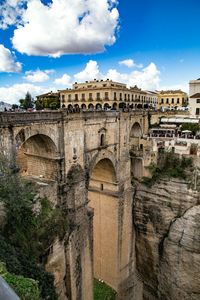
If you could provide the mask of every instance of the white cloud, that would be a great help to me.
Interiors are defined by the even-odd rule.
[[[128,84],[131,86],[136,84],[137,85],[141,88],[144,89],[156,89],[159,87],[160,79],[160,72],[157,67],[154,63],[150,63],[147,67],[144,68],[140,71],[135,71],[131,73],[128,79]]]
[[[189,93],[189,87],[188,82],[185,82],[183,83],[171,85],[161,85],[159,88],[159,90],[181,90],[187,93]]]
[[[144,66],[141,64],[136,64],[133,59],[128,59],[120,61],[119,60],[119,65],[123,65],[129,68],[138,67],[136,68],[141,68]]]
[[[0,72],[20,72],[21,70],[21,63],[15,61],[15,59],[14,55],[10,50],[6,48],[1,44],[0,45]]]
[[[75,80],[79,81],[92,80],[96,79],[100,79],[102,76],[99,70],[99,67],[96,61],[90,60],[86,65],[85,69],[82,71],[74,75]]]
[[[43,71],[39,69],[35,71],[27,71],[25,74],[27,75],[24,77],[27,81],[35,83],[36,82],[44,82],[49,80],[49,75],[47,74],[50,74],[55,71],[51,70],[45,70]]]
[[[0,87],[0,101],[3,101],[10,104],[17,103],[18,103],[19,99],[25,98],[24,97],[28,90],[33,98],[34,97],[37,95],[48,92],[54,89],[52,89],[45,87],[38,86],[31,84],[25,83],[21,83],[23,84],[15,84],[11,86],[7,87]]]
[[[131,59],[127,59],[119,62],[120,65],[124,65],[128,67],[129,68],[136,66],[135,65],[134,61]]]
[[[115,7],[116,1],[104,0],[98,1],[100,0],[53,0],[49,5],[45,5],[39,0],[32,0],[27,2],[27,8],[23,13],[21,20],[22,25],[18,25],[18,27],[14,32],[12,40],[14,46],[19,52],[31,55],[51,56],[58,57],[63,54],[78,53],[94,53],[103,51],[106,45],[112,45],[116,40],[115,35],[118,24],[119,14],[117,8]]]
[[[143,89],[158,89],[160,81],[160,72],[157,68],[157,66],[153,63],[151,63],[146,67],[139,71],[134,71],[127,73],[121,73],[115,69],[110,69],[104,74],[101,73],[99,69],[98,63],[95,61],[90,60],[86,65],[85,69],[82,71],[74,75],[74,78],[76,81],[83,82],[87,80],[93,80],[94,78],[99,79],[101,78],[106,79],[108,78],[114,80],[112,81],[116,81],[124,83],[130,86],[139,85],[137,86]]]
[[[72,84],[71,78],[68,74],[64,74],[62,77],[55,79],[54,83],[58,85],[62,85],[69,86]]]
[[[24,4],[28,1],[26,0],[1,0],[0,11],[0,29],[6,29],[10,26],[13,25],[20,24],[21,18],[24,11]]]

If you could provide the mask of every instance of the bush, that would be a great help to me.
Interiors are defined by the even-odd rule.
[[[38,284],[35,280],[28,278],[22,277],[24,276],[19,276],[12,274],[8,272],[7,271],[4,263],[0,262],[0,274],[9,285],[16,293],[22,300],[38,300],[40,299],[39,292]]]
[[[152,164],[149,167],[150,172],[153,176],[151,178],[147,177],[143,177],[143,183],[150,187],[161,178],[163,177],[174,178],[178,178],[186,180],[187,178],[187,169],[192,167],[193,166],[193,162],[191,158],[188,158],[184,157],[180,158],[176,155],[170,152],[171,153],[164,153],[163,159],[162,160],[158,165]]]
[[[3,202],[6,212],[6,218],[4,227],[0,230],[0,260],[6,263],[8,271],[13,274],[32,278],[38,281],[40,292],[42,299],[57,299],[54,286],[54,278],[52,274],[47,273],[41,264],[42,258],[46,256],[46,251],[58,236],[62,240],[67,230],[67,223],[64,211],[58,207],[57,208],[53,208],[47,199],[39,199],[41,202],[41,208],[39,212],[34,212],[35,199],[36,193],[33,184],[23,180],[15,171],[16,170],[6,165],[6,160],[2,161],[0,158],[0,172],[3,176],[0,176],[0,201]]]
[[[115,291],[110,287],[104,283],[101,282],[96,279],[94,279],[94,300],[115,300],[117,295]]]

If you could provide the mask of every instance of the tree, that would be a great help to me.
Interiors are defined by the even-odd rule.
[[[28,91],[25,96],[25,99],[21,99],[19,100],[20,104],[20,107],[27,110],[29,108],[33,108],[34,104],[33,100],[30,93]]]
[[[20,107],[16,104],[13,104],[12,107],[13,110],[18,109]]]
[[[57,298],[53,284],[53,276],[46,272],[42,263],[47,254],[46,251],[53,243],[56,238],[64,239],[68,226],[65,211],[58,207],[53,208],[48,199],[40,199],[33,183],[23,180],[17,171],[18,169],[12,166],[1,153],[0,155],[0,204],[3,205],[6,215],[3,226],[0,226],[0,261],[5,263],[8,271],[13,274],[20,275],[35,279],[38,283],[40,291],[41,299],[47,299],[56,300]],[[35,210],[39,203],[40,211]]]
[[[54,110],[60,108],[60,100],[58,95],[50,94],[45,96],[40,97],[35,101],[35,105],[37,110],[44,109],[50,109]]]
[[[200,125],[198,124],[188,123],[184,123],[186,124],[182,124],[181,127],[181,131],[187,130],[191,131],[193,135],[196,135],[197,132],[200,131]]]

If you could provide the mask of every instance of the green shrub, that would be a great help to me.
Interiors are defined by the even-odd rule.
[[[110,287],[104,283],[101,282],[96,279],[94,279],[94,300],[115,300],[117,295],[115,291]]]
[[[7,272],[6,267],[4,263],[0,262],[0,274],[9,285],[16,293],[22,300],[39,300],[40,298],[38,285],[37,281],[34,280],[29,278],[26,278],[22,276],[18,276]]]
[[[171,153],[164,153],[162,158],[162,162],[161,160],[158,165],[152,164],[149,167],[150,172],[152,176],[151,178],[147,177],[143,177],[143,183],[148,186],[150,187],[161,178],[163,177],[174,178],[178,178],[186,180],[187,178],[187,171],[188,169],[193,167],[193,162],[191,158],[188,158],[184,157],[180,158],[176,155],[170,152]]]
[[[0,260],[6,263],[8,271],[13,274],[35,279],[39,282],[40,295],[42,299],[57,299],[54,286],[54,276],[46,272],[41,262],[44,262],[47,255],[47,250],[58,236],[62,240],[67,230],[67,224],[65,212],[60,207],[53,208],[47,199],[41,199],[41,208],[39,212],[34,212],[34,206],[36,199],[36,193],[33,184],[23,180],[13,169],[6,165],[6,163],[0,159],[0,173],[4,176],[0,176],[0,201],[3,202],[6,212],[6,218],[4,227],[0,231]]]

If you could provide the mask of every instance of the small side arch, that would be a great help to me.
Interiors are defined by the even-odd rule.
[[[66,192],[65,203],[63,203],[64,207],[68,209],[74,210],[75,208],[83,206],[86,200],[85,178],[85,173],[81,166],[78,163],[70,168],[66,176],[67,187]]]
[[[20,173],[24,176],[38,177],[53,180],[58,180],[58,165],[59,157],[56,145],[50,137],[46,135],[42,134],[37,134],[30,137],[23,142],[18,148],[16,156],[16,163],[20,170]]]
[[[137,137],[142,137],[142,129],[139,123],[137,122],[135,122],[131,128],[130,134],[130,138],[135,138],[135,137],[139,138]]]

